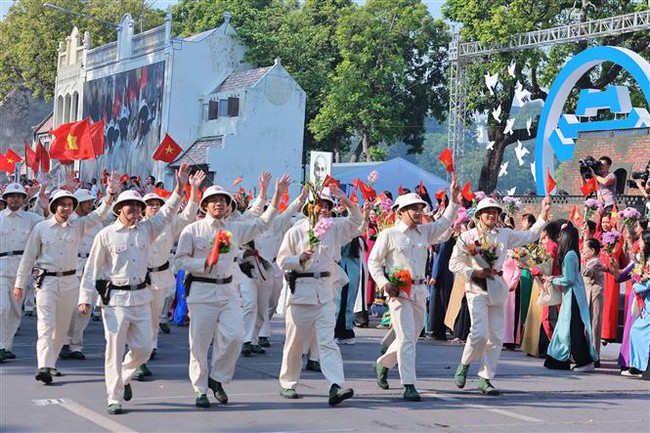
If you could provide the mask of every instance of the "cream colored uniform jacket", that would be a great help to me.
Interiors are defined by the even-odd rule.
[[[508,293],[508,287],[503,277],[497,275],[487,280],[488,284],[488,294],[471,280],[471,276],[474,270],[482,269],[467,252],[467,245],[481,238],[476,227],[461,234],[453,250],[449,264],[449,270],[454,273],[460,273],[465,279],[465,289],[467,293],[489,296],[489,305],[499,305],[504,303]],[[499,256],[494,266],[497,270],[502,269],[506,256],[506,250],[526,245],[537,240],[542,229],[546,223],[540,215],[536,223],[527,231],[518,231],[506,228],[492,229],[486,233],[489,241],[500,244]]]
[[[81,278],[88,257],[95,237],[105,226],[101,224],[94,227],[85,233],[79,244],[77,255],[78,255],[77,262],[77,276]],[[69,219],[76,219],[80,218],[78,214],[74,213]]]
[[[106,218],[111,207],[103,201],[97,209],[86,216],[71,219],[60,225],[54,216],[37,224],[30,236],[18,269],[16,287],[24,289],[32,267],[42,268],[49,272],[62,272],[77,269],[78,250],[80,242],[84,235],[97,226]],[[45,277],[44,286],[53,281],[58,281]],[[65,277],[60,280],[65,281]]]
[[[7,208],[0,212],[0,252],[16,251],[20,251],[24,250],[30,235],[35,226],[40,222],[43,221],[43,217],[33,212],[20,210],[14,212]],[[8,256],[0,257],[0,277],[4,277],[15,278],[20,264],[21,255]]]
[[[286,232],[278,253],[277,262],[282,270],[293,270],[301,273],[320,272],[330,272],[330,276],[325,278],[300,278],[296,280],[295,292],[291,294],[288,303],[292,304],[315,305],[331,302],[334,298],[339,287],[347,283],[347,276],[338,264],[341,258],[341,247],[347,243],[358,234],[358,230],[363,221],[359,206],[353,203],[349,209],[349,216],[342,218],[332,218],[332,224],[318,244],[314,248],[314,252],[303,268],[299,260],[300,254],[309,248],[309,223],[307,219],[301,220]]]
[[[239,246],[252,240],[268,227],[277,213],[277,208],[269,206],[259,218],[245,219],[237,221],[216,219],[208,214],[202,219],[187,226],[181,233],[176,252],[176,260],[177,266],[196,277],[209,278],[227,278],[233,276],[234,259],[238,252]],[[193,281],[187,303],[210,303],[239,298],[237,277],[231,283],[219,285]],[[205,269],[205,261],[210,252],[218,230],[228,231],[232,233],[230,252],[219,255],[219,260],[212,268],[208,274]]]
[[[171,259],[170,255],[173,245],[178,239],[183,229],[188,225],[196,220],[196,215],[198,208],[198,202],[190,200],[180,214],[176,214],[178,206],[175,207],[174,214],[171,224],[167,225],[163,230],[156,238],[148,251],[148,267],[152,268],[161,266]],[[166,290],[166,295],[169,296],[174,292],[175,286],[175,278],[170,266],[167,270],[151,273],[151,288],[154,290]]]
[[[101,279],[110,280],[112,284],[119,286],[128,285],[138,285],[145,280],[147,269],[148,249],[162,230],[170,223],[180,204],[181,197],[174,192],[158,213],[153,217],[145,221],[140,221],[130,228],[123,225],[118,219],[114,223],[100,231],[94,240],[82,279],[79,300],[79,304],[91,304],[95,290],[95,281]],[[152,296],[149,289],[141,290],[112,290],[109,306],[137,306],[151,302]]]
[[[416,229],[410,230],[407,225],[400,220],[395,226],[380,232],[369,256],[368,263],[369,272],[380,289],[389,282],[384,273],[384,266],[388,273],[393,269],[403,270],[408,269],[413,280],[425,279],[425,272],[428,247],[433,244],[438,244],[447,240],[451,234],[449,230],[455,219],[458,208],[457,204],[451,202],[441,218],[434,222],[426,224],[418,225]],[[425,300],[429,293],[424,284],[412,286],[411,298],[416,301]]]

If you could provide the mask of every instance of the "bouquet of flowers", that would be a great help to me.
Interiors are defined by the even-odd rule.
[[[377,182],[378,178],[379,180],[379,175],[378,171],[374,170],[370,172],[367,178],[367,179],[371,186],[372,185]]]
[[[385,229],[393,226],[395,221],[395,216],[392,210],[393,201],[384,194],[382,193],[376,198],[374,208],[376,215],[376,219],[377,231],[379,232]]]
[[[251,198],[250,192],[246,192],[245,188],[241,188],[234,194],[233,199],[235,200],[237,208],[240,212],[245,212],[248,208]]]
[[[410,270],[406,269],[393,268],[389,274],[388,277],[390,284],[398,288],[400,291],[405,293],[407,297],[411,297],[412,281]]]
[[[631,273],[631,278],[634,283],[648,283],[650,280],[650,260],[645,260],[642,256],[640,262],[636,264]]]
[[[552,272],[552,258],[546,249],[537,243],[532,243],[523,247],[514,249],[512,257],[520,263],[524,267],[529,269],[536,268],[544,275],[550,276]]]
[[[228,254],[231,250],[231,246],[232,232],[225,230],[218,230],[218,231],[212,240],[213,245],[211,250],[206,260],[208,268],[208,272],[211,272],[212,266],[218,263],[220,253],[221,254]]]
[[[482,199],[486,198],[486,196],[485,192],[481,191],[476,191],[475,194],[475,198],[477,201],[481,201]]]
[[[622,221],[624,226],[630,228],[633,226],[636,221],[642,217],[641,213],[635,209],[631,207],[626,207],[620,214],[622,217]]]
[[[480,267],[485,269],[492,268],[495,264],[499,257],[499,252],[502,248],[501,244],[495,242],[491,242],[484,234],[478,239],[477,239],[472,243],[465,245],[467,254],[474,258],[474,259]]]
[[[590,219],[596,211],[601,214],[603,210],[603,205],[601,201],[591,198],[587,199],[584,203],[585,207],[585,219]]]
[[[521,210],[522,204],[520,199],[510,196],[503,197],[504,211],[511,216],[514,216],[517,212]]]
[[[612,253],[616,245],[621,237],[621,233],[616,230],[611,230],[611,231],[603,233],[602,238],[602,242],[604,245],[605,252]]]
[[[307,218],[309,225],[308,233],[309,241],[309,248],[310,250],[320,242],[320,240],[328,228],[331,227],[331,220],[329,226],[327,223],[321,224],[316,231],[316,227],[320,220],[320,215],[321,207],[319,202],[322,190],[322,186],[312,184],[310,181],[305,184],[309,191],[309,198],[306,204]]]

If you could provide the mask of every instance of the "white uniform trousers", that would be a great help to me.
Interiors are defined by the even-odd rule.
[[[393,368],[397,363],[402,384],[415,385],[417,379],[416,374],[416,345],[420,334],[424,325],[426,313],[426,299],[417,301],[401,296],[399,297],[390,297],[388,303],[391,314],[391,323],[395,334],[395,338],[390,345],[385,353],[377,359],[377,363],[382,365],[387,368]]]
[[[105,380],[108,404],[123,403],[124,384],[129,384],[137,368],[148,360],[152,350],[151,321],[151,307],[149,303],[135,306],[103,306],[102,313],[106,344],[105,357]],[[128,353],[124,357],[125,345],[129,347]]]
[[[208,376],[218,382],[226,384],[232,380],[240,353],[244,336],[243,325],[243,316],[240,299],[235,298],[211,303],[188,303],[188,313],[190,318],[189,333],[190,358],[189,363],[189,375],[194,391],[203,394],[207,394]],[[212,343],[213,349],[211,367],[208,369],[208,350]]]
[[[14,299],[13,292],[15,281],[15,277],[0,276],[0,349],[4,349],[8,351],[12,351],[14,337],[19,327],[22,314],[21,305]]]
[[[282,289],[283,283],[283,276],[281,271],[275,272],[275,266],[274,271],[267,279],[264,283],[262,288],[258,293],[258,313],[256,325],[257,332],[255,333],[259,336],[270,337],[271,333],[270,321],[276,310]]]
[[[44,278],[41,288],[36,290],[37,326],[38,337],[36,347],[38,368],[55,368],[57,359],[67,336],[74,309],[78,307],[79,289],[79,277],[73,276],[60,277],[48,276]]]
[[[160,317],[166,303],[167,293],[167,288],[158,288],[153,286],[150,286],[153,297],[151,304],[151,318],[152,336],[152,340],[153,348],[157,348],[157,346],[159,331]]]
[[[335,384],[343,386],[344,380],[344,375],[342,358],[338,347],[334,340],[335,314],[336,307],[333,300],[324,304],[312,305],[305,305],[291,304],[286,307],[286,338],[283,353],[282,365],[279,379],[281,387],[295,389],[298,383],[302,367],[302,357],[305,341],[310,338],[315,327],[318,343],[321,368],[326,379],[330,385]]]
[[[316,334],[316,328],[313,326],[308,338],[303,342],[303,347],[302,351],[303,355],[306,355],[308,360],[315,361],[319,361],[318,340]]]
[[[487,294],[466,293],[466,297],[471,320],[471,328],[463,352],[461,360],[462,364],[468,365],[472,362],[480,361],[480,369],[478,375],[483,378],[490,380],[494,378],[499,358],[501,352],[505,329],[503,304],[489,305],[489,298]]]
[[[255,330],[258,311],[258,294],[261,290],[261,284],[257,280],[244,276],[240,285],[240,290],[243,303],[243,314],[244,332],[243,341],[246,342],[258,343],[257,335],[255,335]]]
[[[83,352],[83,334],[91,318],[91,314],[83,315],[76,307],[72,313],[72,318],[66,339],[64,344],[69,345],[72,352],[78,351]],[[93,295],[92,303],[93,307],[97,303],[98,294],[96,291]]]
[[[24,288],[23,299],[24,312],[33,312],[35,309],[35,290],[33,286],[34,281],[31,275],[27,279],[26,287]],[[12,297],[13,299],[13,294]]]

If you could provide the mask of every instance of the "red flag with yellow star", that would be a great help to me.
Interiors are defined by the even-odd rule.
[[[94,159],[95,155],[90,127],[89,119],[87,118],[75,123],[64,124],[55,129],[52,133],[55,137],[50,146],[50,157],[55,159],[68,161]]]
[[[22,158],[16,153],[11,149],[8,149],[7,152],[4,157],[4,169],[9,173],[15,171],[15,167],[17,163],[22,161]]]
[[[159,146],[154,153],[152,157],[155,160],[161,161],[169,163],[173,162],[180,154],[182,152],[182,148],[166,133],[163,139]]]

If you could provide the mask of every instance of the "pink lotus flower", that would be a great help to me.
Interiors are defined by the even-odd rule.
[[[315,225],[313,230],[315,237],[322,240],[328,230],[332,227],[333,223],[332,219],[330,218],[321,218]]]
[[[369,182],[371,185],[375,183],[379,178],[379,174],[378,171],[374,170],[370,172],[367,178]]]

